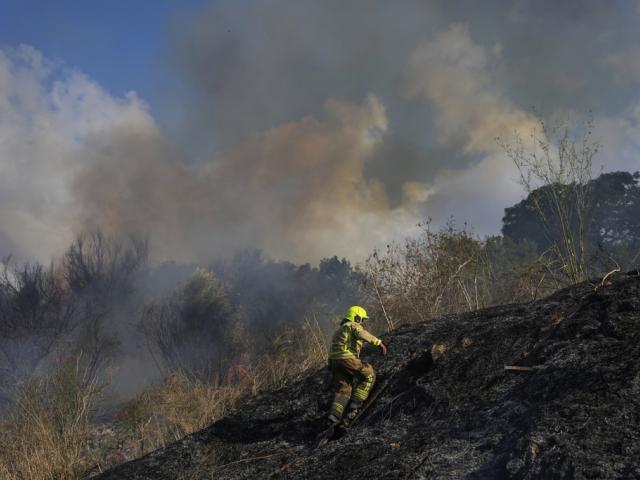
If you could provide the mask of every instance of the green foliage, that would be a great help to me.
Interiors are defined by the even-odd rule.
[[[631,268],[637,260],[640,249],[640,173],[632,174],[628,172],[615,172],[603,174],[591,181],[588,187],[591,205],[585,228],[587,259],[587,272],[592,276],[611,270],[613,259],[625,269]],[[552,214],[553,205],[549,201],[537,200],[549,222],[550,230],[553,234],[549,235],[540,226],[539,216],[534,205],[535,198],[544,199],[550,197],[543,193],[551,187],[544,186],[531,192],[528,197],[512,207],[505,209],[502,231],[505,236],[517,242],[529,241],[535,244],[539,253],[549,249],[561,233],[560,225]],[[575,232],[579,225],[574,221],[570,228]],[[569,204],[570,209],[576,207]],[[573,215],[574,220],[578,215]]]
[[[235,357],[242,352],[246,338],[244,320],[241,309],[231,304],[224,286],[214,273],[203,269],[198,269],[184,287],[158,304],[149,305],[145,310],[141,324],[160,363],[165,371],[181,370],[191,377],[206,381],[218,382],[223,378],[225,370]]]

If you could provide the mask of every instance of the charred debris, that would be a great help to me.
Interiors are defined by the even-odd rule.
[[[640,276],[633,272],[610,277],[606,284],[584,282],[533,303],[505,305],[460,315],[449,315],[430,322],[402,326],[382,338],[391,345],[389,357],[367,355],[382,378],[394,374],[387,387],[356,426],[321,448],[316,448],[315,437],[322,428],[330,399],[328,371],[311,371],[306,379],[283,389],[248,399],[233,413],[205,429],[142,458],[116,467],[98,477],[102,480],[129,479],[331,479],[354,478],[418,479],[422,478],[461,479],[640,478]]]

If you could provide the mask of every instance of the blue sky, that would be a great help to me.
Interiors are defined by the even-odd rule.
[[[150,1],[104,0],[0,0],[0,46],[32,45],[50,59],[62,60],[68,67],[80,69],[113,94],[120,96],[133,89],[153,104],[160,92],[158,87],[174,81],[172,70],[169,66],[168,53],[170,46],[172,25],[205,5],[207,0],[156,0]]]

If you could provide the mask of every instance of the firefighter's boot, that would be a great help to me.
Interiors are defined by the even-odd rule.
[[[329,415],[327,419],[328,426],[334,425],[338,423],[342,420],[344,412],[346,406],[349,401],[349,396],[343,394],[337,393],[334,397]]]
[[[352,399],[350,403],[349,402],[349,407],[347,412],[345,416],[345,422],[348,424],[352,423],[358,415],[363,405],[363,401],[358,399]]]

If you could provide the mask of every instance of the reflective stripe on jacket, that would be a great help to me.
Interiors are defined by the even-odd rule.
[[[359,358],[360,351],[365,341],[375,346],[381,345],[381,340],[365,330],[363,326],[359,323],[349,321],[345,319],[337,330],[333,335],[329,357],[330,359],[349,358]]]

